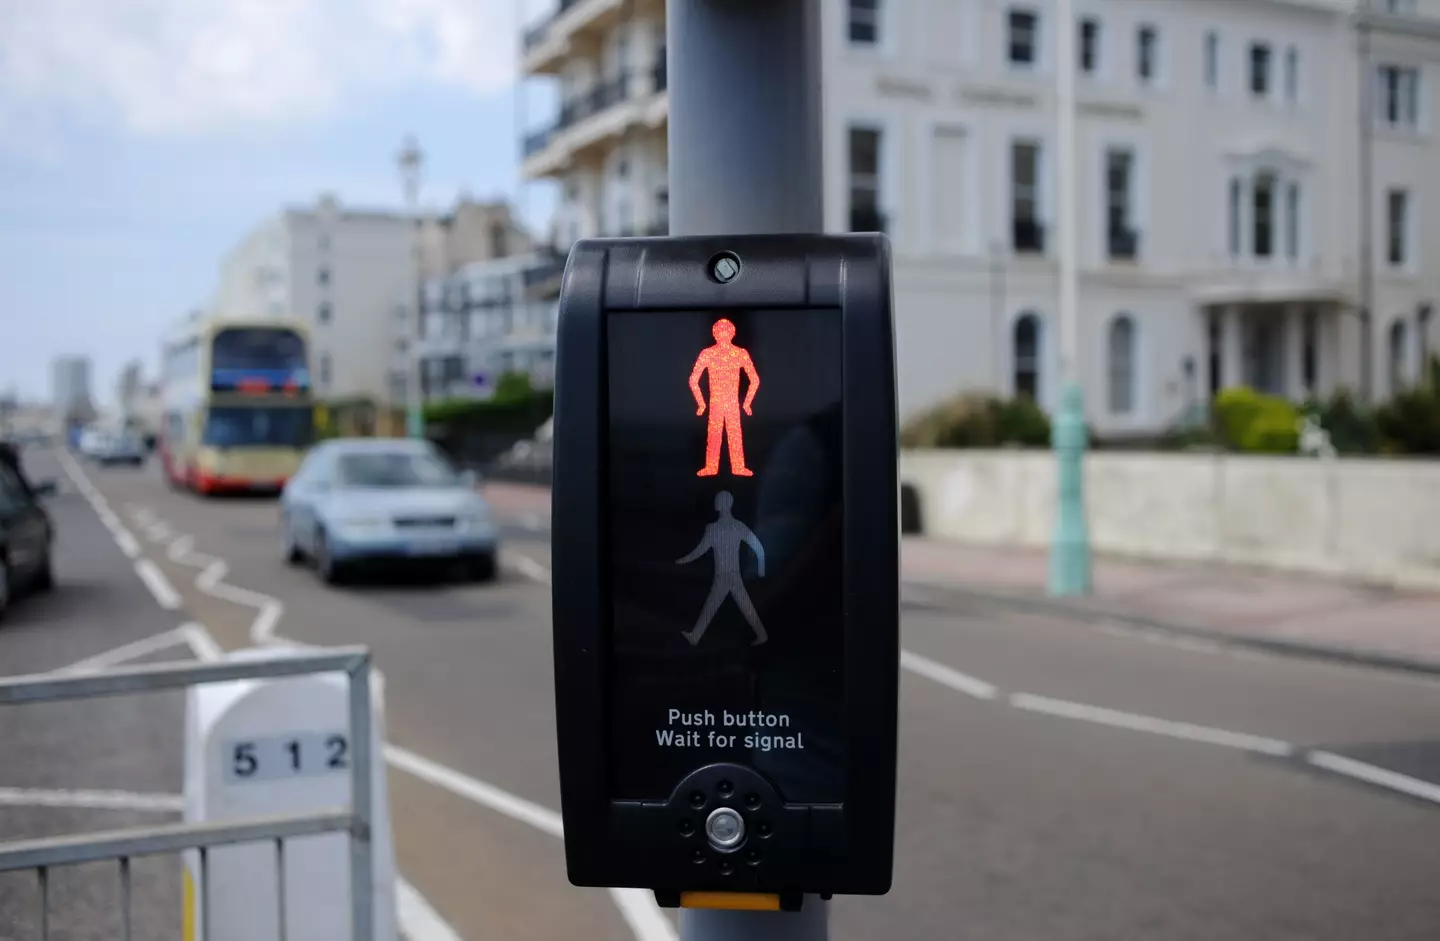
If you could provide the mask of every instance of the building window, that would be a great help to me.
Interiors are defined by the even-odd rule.
[[[1158,32],[1155,26],[1148,25],[1141,25],[1137,31],[1136,47],[1137,57],[1136,62],[1137,76],[1143,84],[1150,84],[1156,79],[1158,71]]]
[[[1385,0],[1385,8],[1387,13],[1400,15],[1407,14],[1414,14],[1416,11],[1416,0]]]
[[[1286,257],[1293,261],[1298,261],[1300,253],[1300,228],[1301,196],[1300,185],[1296,182],[1292,181],[1287,183],[1285,190],[1285,241]]]
[[[1231,178],[1229,185],[1228,212],[1228,239],[1230,255],[1236,259],[1242,254],[1242,227],[1241,220],[1243,201],[1243,188],[1242,181],[1238,178]]]
[[[1314,309],[1306,309],[1303,315],[1302,324],[1302,382],[1307,394],[1313,394],[1318,384],[1318,318]]]
[[[1386,126],[1413,129],[1418,128],[1419,108],[1419,72],[1417,68],[1388,65],[1378,66],[1378,121]]]
[[[331,323],[332,313],[331,305],[327,302],[323,302],[317,306],[316,315],[316,322],[323,325]]]
[[[1013,66],[1032,67],[1038,62],[1039,22],[1038,13],[1032,10],[1012,9],[1008,13],[1008,51],[1009,61]]]
[[[1013,143],[1011,157],[1012,203],[1012,219],[1013,223],[1012,244],[1015,251],[1027,253],[1044,252],[1044,231],[1041,223],[1040,202],[1040,145],[1034,142],[1023,141]]]
[[[880,210],[880,156],[882,136],[880,129],[851,126],[849,137],[849,164],[850,230],[860,232],[884,232],[884,222]]]
[[[1253,253],[1256,258],[1267,259],[1273,256],[1274,248],[1274,220],[1276,180],[1272,174],[1262,173],[1257,176],[1254,183],[1252,195],[1252,216]]]
[[[879,5],[882,0],[849,0],[849,39],[852,44],[876,46],[879,40]]]
[[[1134,259],[1138,253],[1138,237],[1132,226],[1134,194],[1134,153],[1125,149],[1111,149],[1106,152],[1107,230],[1108,256],[1113,259]]]
[[[1087,17],[1081,20],[1079,28],[1079,64],[1081,72],[1088,75],[1094,75],[1099,71],[1100,63],[1100,33],[1101,27],[1099,21],[1092,17]]]
[[[1404,387],[1408,378],[1408,332],[1406,320],[1398,317],[1391,325],[1389,333],[1389,373],[1390,389],[1393,394]]]
[[[1386,224],[1387,240],[1387,256],[1389,264],[1394,267],[1401,267],[1407,264],[1409,255],[1408,249],[1409,205],[1408,192],[1402,189],[1392,189],[1387,191],[1387,220]]]
[[[1107,339],[1107,362],[1108,366],[1107,383],[1109,413],[1120,415],[1129,414],[1134,410],[1136,377],[1135,363],[1136,329],[1134,319],[1125,313],[1115,317],[1110,324]]]
[[[1013,329],[1013,377],[1016,396],[1025,396],[1034,401],[1039,401],[1040,385],[1040,326],[1038,317],[1033,312],[1026,312],[1017,319]]]
[[[1220,38],[1216,31],[1212,30],[1205,35],[1204,56],[1204,79],[1206,87],[1212,90],[1218,90],[1220,70],[1219,68]]]
[[[508,253],[508,227],[505,222],[497,221],[491,224],[489,232],[491,256],[495,258],[507,257]]]
[[[1295,46],[1288,46],[1285,53],[1284,66],[1284,85],[1286,101],[1291,104],[1297,103],[1299,96],[1299,72],[1298,51]]]
[[[1271,49],[1267,43],[1255,42],[1250,45],[1249,66],[1249,87],[1252,94],[1258,98],[1269,97],[1271,84],[1270,76],[1271,62]]]
[[[1223,329],[1220,313],[1212,311],[1208,318],[1207,336],[1208,342],[1208,384],[1209,396],[1212,400],[1221,390],[1223,380],[1222,360],[1223,354]]]
[[[330,353],[322,353],[319,359],[319,381],[322,386],[328,387],[332,380],[332,363]]]
[[[328,268],[321,267],[317,272],[317,280],[318,284],[325,286],[330,283],[330,272]]]

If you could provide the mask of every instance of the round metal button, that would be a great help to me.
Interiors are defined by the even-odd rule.
[[[723,851],[732,850],[742,842],[745,836],[745,825],[742,817],[735,810],[725,807],[714,809],[706,819],[705,830],[710,843],[717,849]]]

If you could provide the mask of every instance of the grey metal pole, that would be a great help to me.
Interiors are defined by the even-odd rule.
[[[667,0],[668,137],[671,235],[814,233],[824,230],[823,132],[820,0]]]
[[[668,139],[670,232],[673,236],[818,233],[824,230],[823,122],[820,0],[667,0]],[[751,912],[681,909],[679,922],[681,941],[827,941],[829,905],[818,897],[806,897],[800,913]]]
[[[1373,175],[1374,100],[1376,92],[1371,44],[1371,26],[1367,19],[1371,11],[1370,0],[1366,0],[1358,16],[1359,102],[1359,143],[1360,295],[1359,324],[1360,332],[1360,389],[1362,402],[1369,406],[1373,400],[1374,240]]]

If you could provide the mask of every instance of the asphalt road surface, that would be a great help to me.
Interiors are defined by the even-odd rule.
[[[1440,935],[1440,684],[1415,677],[1185,644],[962,602],[941,592],[906,588],[895,888],[884,898],[839,898],[832,907],[833,939],[1049,939],[1428,939]],[[71,490],[53,501],[63,538],[56,597],[27,603],[0,632],[0,672],[50,669],[185,621],[198,622],[225,649],[283,638],[316,645],[367,644],[386,678],[392,815],[400,870],[424,901],[408,928],[416,938],[527,939],[574,937],[659,941],[672,936],[673,913],[658,913],[643,894],[572,888],[565,880],[558,828],[549,614],[548,543],[543,521],[517,515],[507,534],[503,574],[495,584],[366,584],[337,591],[281,560],[274,500],[203,500],[167,489],[155,471],[85,469],[84,473],[173,589],[176,609],[162,610],[83,496]],[[1,717],[0,788],[118,788],[145,793],[178,789],[177,706],[168,710]],[[0,806],[0,834],[91,824],[69,812]],[[11,925],[30,882],[0,890],[0,937],[26,937]]]

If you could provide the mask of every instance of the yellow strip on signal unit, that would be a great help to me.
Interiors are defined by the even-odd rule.
[[[723,892],[681,892],[680,907],[696,909],[763,911],[780,911],[780,896],[775,894],[730,893]]]
[[[196,932],[196,912],[194,883],[188,868],[182,872],[183,879],[182,934],[183,941],[197,941]]]

